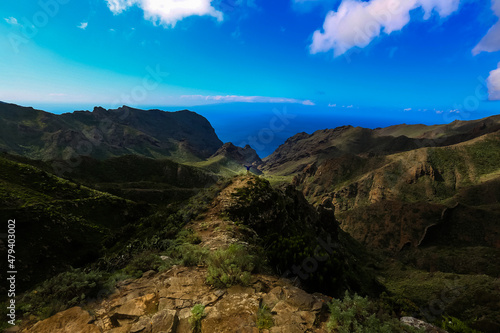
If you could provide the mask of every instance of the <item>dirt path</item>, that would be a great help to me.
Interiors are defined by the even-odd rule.
[[[186,228],[191,228],[201,239],[200,245],[212,251],[219,248],[225,248],[241,239],[241,235],[239,235],[238,228],[234,223],[228,219],[221,217],[222,212],[228,207],[233,199],[231,194],[235,192],[237,188],[245,186],[253,177],[245,175],[238,177],[216,197],[208,211],[204,213],[202,218],[191,221],[186,226]]]

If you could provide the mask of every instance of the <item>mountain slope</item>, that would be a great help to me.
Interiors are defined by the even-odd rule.
[[[359,240],[370,246],[395,251],[400,251],[407,242],[416,247],[420,243],[427,227],[441,221],[441,211],[448,206],[452,206],[459,202],[489,210],[495,216],[499,203],[497,199],[500,191],[494,184],[500,179],[500,131],[458,144],[446,147],[423,148],[406,152],[382,156],[369,157],[356,155],[346,155],[311,164],[304,172],[295,176],[294,181],[312,201],[321,202],[326,199],[332,201],[336,208],[343,228]],[[500,226],[488,218],[488,226],[483,228],[483,238],[492,232],[497,233]],[[480,196],[475,188],[489,189],[491,196]],[[476,211],[476,221],[483,221],[480,211]],[[496,242],[489,242],[490,247]]]
[[[80,155],[91,156],[99,159],[132,154],[155,158],[168,157],[177,160],[197,160],[207,158],[217,151],[222,145],[210,123],[204,117],[189,111],[166,112],[158,110],[145,111],[124,106],[117,109],[106,110],[98,106],[92,111],[78,111],[58,115],[12,104],[0,104],[0,149],[35,159],[46,160],[71,160]]]
[[[258,167],[262,165],[262,161],[254,149],[247,145],[244,147],[239,147],[229,142],[225,144],[220,148],[211,156],[205,161],[190,163],[192,165],[223,176],[232,176],[240,174],[246,170],[245,166],[251,166],[250,171],[256,174],[262,174],[258,168]]]
[[[321,162],[327,159],[340,157],[344,155],[379,156],[412,150],[425,147],[436,147],[445,146],[462,142],[490,133],[500,130],[500,116],[493,116],[484,119],[469,121],[456,121],[450,124],[430,126],[422,125],[398,125],[385,128],[379,128],[374,130],[358,127],[344,126],[333,129],[318,130],[312,134],[300,133],[290,138],[272,154],[264,159],[265,165],[261,169],[272,174],[285,176],[294,174],[301,171],[309,164]]]
[[[147,210],[145,206],[59,178],[33,166],[0,157],[0,218],[3,220],[16,219],[16,245],[17,269],[24,273],[17,278],[17,289],[21,291],[71,266],[81,266],[93,261],[103,254],[103,241],[119,229],[140,218]],[[0,240],[1,248],[7,245]]]

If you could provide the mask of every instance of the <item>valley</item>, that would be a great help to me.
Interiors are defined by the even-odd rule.
[[[240,147],[220,141],[207,119],[190,111],[167,112],[126,107],[110,110],[101,108],[58,115],[2,102],[0,112],[0,219],[16,219],[17,226],[19,269],[17,310],[21,332],[53,332],[59,320],[79,332],[190,332],[193,327],[200,332],[335,332],[348,323],[332,320],[332,312],[343,318],[352,307],[351,297],[366,297],[358,302],[376,316],[359,324],[373,326],[368,331],[414,332],[402,323],[401,318],[415,317],[435,326],[423,329],[427,332],[499,332],[500,320],[500,116],[440,125],[401,125],[375,129],[347,126],[293,135],[272,154],[262,160],[251,146]],[[194,308],[198,303],[203,309],[196,325]],[[235,311],[245,314],[238,320],[233,320]]]

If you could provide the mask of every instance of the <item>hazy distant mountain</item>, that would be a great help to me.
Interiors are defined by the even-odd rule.
[[[78,155],[85,155],[100,159],[131,154],[155,158],[168,157],[175,160],[194,161],[206,158],[215,153],[222,144],[211,125],[204,117],[189,111],[166,112],[158,110],[141,110],[125,106],[108,110],[98,107],[91,111],[79,111],[57,115],[27,107],[2,103],[0,107],[0,149],[36,159],[47,160],[61,159],[66,160]]]

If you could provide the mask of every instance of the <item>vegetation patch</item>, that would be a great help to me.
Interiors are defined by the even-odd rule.
[[[351,296],[346,292],[343,299],[333,299],[329,305],[330,313],[330,317],[327,326],[329,332],[342,333],[380,333],[401,332],[422,333],[426,331],[418,330],[403,324],[396,318],[383,311],[376,303],[371,301],[366,297],[362,297],[357,295]]]
[[[247,249],[242,245],[234,243],[230,245],[227,249],[219,249],[212,252],[207,259],[207,276],[206,280],[208,284],[221,288],[226,288],[238,284],[246,286],[250,283],[251,274],[256,268],[258,262],[255,256],[248,253]]]
[[[259,177],[254,177],[247,182],[247,186],[239,188],[233,195],[234,201],[225,211],[226,216],[239,225],[254,229],[259,237],[257,245],[263,248],[270,265],[275,271],[290,278],[298,277],[307,289],[334,295],[341,295],[348,287],[361,292],[373,291],[366,272],[354,263],[345,247],[345,242],[339,240],[340,230],[332,211],[314,209],[306,200],[302,194],[290,186],[282,190],[272,188],[269,182]],[[365,280],[362,284],[359,280]]]
[[[205,308],[206,307],[200,304],[195,304],[191,310],[191,315],[189,319],[189,323],[191,324],[193,331],[193,333],[201,333],[201,323],[202,319],[206,317]]]
[[[259,307],[257,314],[257,321],[256,323],[259,330],[259,332],[265,329],[269,329],[274,326],[274,322],[271,311],[267,305],[263,304]]]

